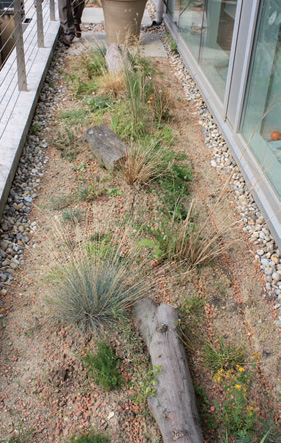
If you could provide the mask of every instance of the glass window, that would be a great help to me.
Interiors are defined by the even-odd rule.
[[[200,64],[207,77],[221,100],[223,102],[229,64],[235,17],[237,5],[237,0],[209,0],[206,2],[205,21],[205,27],[202,33],[202,38],[199,61]]]
[[[203,70],[222,102],[223,102],[229,63],[230,55],[237,4],[237,0],[207,0],[203,1],[197,0],[180,0],[180,7],[175,1],[174,20],[178,14],[179,29],[190,50],[199,63]]]
[[[187,44],[189,49],[198,61],[199,56],[199,52],[202,35],[203,31],[205,28],[204,22],[205,20],[205,1],[199,0],[180,0],[180,2],[175,2],[175,14],[177,13],[176,6],[178,3],[179,7],[178,19],[179,27],[179,31],[182,35]]]
[[[256,38],[256,44],[251,63],[251,68],[247,93],[242,120],[241,131],[251,150],[257,159],[266,175],[272,184],[280,199],[281,195],[281,5],[280,0],[265,0],[261,9],[259,29]]]

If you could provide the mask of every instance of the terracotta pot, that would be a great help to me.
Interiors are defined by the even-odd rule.
[[[102,4],[104,13],[106,34],[106,41],[108,45],[115,43],[122,45],[132,45],[139,39],[141,22],[144,13],[146,2],[148,0],[130,0],[126,1],[112,0],[102,0]]]

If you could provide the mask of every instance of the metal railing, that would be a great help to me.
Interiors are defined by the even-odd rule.
[[[46,37],[52,21],[55,21],[55,0],[14,0],[9,6],[0,10],[0,101],[0,141],[5,129],[5,127],[15,106],[20,93],[29,90],[29,74],[38,54],[40,48],[44,48]]]

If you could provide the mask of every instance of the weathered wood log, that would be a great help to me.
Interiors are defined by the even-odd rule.
[[[160,367],[161,371],[156,377],[158,382],[156,388],[156,396],[148,398],[148,405],[158,424],[164,441],[164,443],[171,443],[175,441],[178,443],[203,443],[203,438],[200,426],[198,414],[196,406],[194,390],[183,346],[177,329],[178,321],[178,312],[176,308],[163,304],[157,306],[152,300],[146,299],[136,303],[134,310],[135,315],[139,329],[148,347],[150,354],[153,367]]]
[[[123,159],[124,162],[128,151],[128,148],[116,134],[112,131],[105,125],[100,126],[95,126],[88,128],[85,132],[85,139],[89,144],[92,151],[98,162],[107,169],[113,170]]]

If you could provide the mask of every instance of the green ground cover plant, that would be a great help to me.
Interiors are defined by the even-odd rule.
[[[56,196],[51,198],[50,201],[50,205],[53,210],[60,210],[65,208],[71,205],[75,200],[75,196],[72,194],[60,194]]]
[[[206,341],[203,351],[205,365],[209,368],[214,371],[231,370],[239,365],[244,364],[245,360],[245,351],[242,345],[238,346],[234,346],[228,343],[220,336],[216,345],[215,345],[210,341]]]
[[[93,378],[97,384],[103,387],[105,391],[109,391],[117,388],[121,386],[123,382],[123,378],[119,371],[120,361],[117,357],[114,349],[102,341],[98,343],[98,349],[96,354],[90,353],[92,352],[87,352],[85,356],[81,356],[80,358],[84,365],[87,371],[87,374]]]
[[[165,41],[169,51],[175,54],[177,54],[178,53],[178,49],[177,44],[171,35],[172,34],[166,33],[165,37]]]
[[[230,369],[226,370],[222,368],[217,371],[213,379],[215,383],[219,384],[223,391],[223,398],[222,402],[215,401],[214,403],[216,408],[217,416],[217,420],[223,424],[229,435],[234,436],[243,433],[249,436],[255,429],[257,414],[257,410],[254,403],[249,400],[249,392],[251,387],[253,374],[250,368],[240,366],[239,364]]]
[[[58,131],[58,132],[53,138],[52,143],[55,147],[60,153],[61,157],[66,159],[72,162],[77,156],[81,151],[79,144],[79,139],[75,131],[66,126],[62,129]]]
[[[62,212],[62,218],[63,222],[70,222],[74,224],[81,222],[85,216],[85,213],[79,208],[77,209],[72,209],[66,210]]]
[[[60,119],[65,126],[71,126],[84,125],[88,124],[89,120],[90,114],[89,110],[84,108],[80,108],[78,109],[63,111],[60,115]]]
[[[30,128],[30,132],[32,135],[39,136],[42,128],[40,123],[34,123]]]
[[[153,397],[156,395],[157,391],[156,387],[158,382],[156,376],[160,374],[162,370],[162,366],[156,366],[152,369],[147,371],[143,380],[139,382],[138,387],[138,393],[136,398],[135,399],[136,402],[146,402],[146,401],[149,397]]]
[[[99,197],[105,193],[105,191],[102,187],[97,184],[89,184],[86,186],[82,187],[78,190],[78,194],[77,196],[78,200],[83,201],[91,201]]]
[[[109,443],[110,441],[110,437],[100,433],[93,430],[90,430],[90,431],[84,434],[76,436],[72,436],[69,441],[69,443]]]
[[[13,436],[7,439],[1,440],[5,443],[31,443],[34,439],[34,435],[35,429],[27,429],[24,427],[24,423],[21,419],[15,427],[15,433],[14,431],[15,436]]]
[[[108,233],[102,233],[96,232],[98,233],[93,234],[85,244],[86,252],[89,257],[96,256],[96,255],[102,259],[105,259],[110,256],[114,257],[115,255],[118,256],[118,249],[116,245],[114,245],[112,236]],[[121,261],[121,256],[119,258]]]

